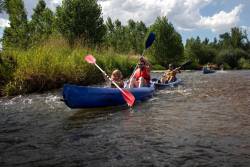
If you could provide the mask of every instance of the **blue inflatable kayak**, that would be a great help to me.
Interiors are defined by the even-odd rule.
[[[126,103],[120,91],[116,88],[95,87],[87,86],[79,86],[75,85],[65,84],[63,88],[63,95],[64,101],[67,106],[71,108],[88,108],[103,107],[110,106],[125,105]],[[138,88],[128,89],[135,97],[135,101],[137,102],[146,100],[152,97],[155,90],[154,84],[153,83],[150,87],[146,87]]]
[[[204,74],[215,73],[215,70],[210,70],[205,67],[202,69],[203,73]]]
[[[155,82],[154,85],[155,83],[155,88],[158,89],[162,89],[174,87],[179,85],[182,81],[181,79],[177,78],[176,81],[165,84],[164,83],[160,83],[153,81],[151,82]]]

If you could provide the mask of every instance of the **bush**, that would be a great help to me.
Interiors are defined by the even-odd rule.
[[[247,56],[248,58],[248,56],[247,52],[241,49],[223,49],[225,50],[221,50],[216,58],[216,62],[217,64],[226,63],[231,67],[229,68],[235,69],[233,68],[238,68],[240,67],[239,62],[240,59],[243,58],[245,59]]]
[[[152,70],[166,70],[166,68],[158,64],[156,64],[152,66]]]
[[[109,74],[115,69],[120,69],[125,77],[133,72],[128,70],[136,64],[134,59],[129,59],[128,56],[120,55],[107,51],[98,52],[89,48],[79,47],[71,48],[63,38],[52,38],[45,43],[37,47],[31,48],[25,51],[12,49],[4,51],[3,55],[10,55],[16,58],[16,68],[10,74],[11,78],[6,78],[3,90],[4,94],[9,95],[13,95],[34,92],[39,92],[59,88],[65,83],[84,85],[94,84],[102,82],[104,78],[101,72],[93,65],[89,64],[83,60],[84,56],[90,53],[97,59],[97,63]],[[130,69],[133,71],[133,68]]]
[[[238,63],[240,68],[243,69],[250,69],[250,62],[249,58],[248,60],[244,58],[241,58]]]
[[[0,54],[0,94],[1,96],[1,92],[3,85],[4,85],[10,80],[13,78],[13,73],[15,69],[16,65],[16,63],[15,59],[11,56],[7,55],[3,55],[2,51]]]

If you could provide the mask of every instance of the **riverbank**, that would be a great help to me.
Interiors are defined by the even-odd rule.
[[[61,37],[54,37],[56,38],[51,38],[44,43],[26,50],[21,50],[10,48],[0,52],[0,96],[7,96],[37,92],[41,92],[61,88],[64,83],[68,83],[82,85],[98,84],[104,81],[104,77],[100,71],[92,65],[86,63],[83,59],[85,55],[92,54],[97,59],[97,63],[110,75],[114,69],[118,69],[122,71],[124,77],[129,76],[133,71],[138,60],[138,55],[128,54],[121,54],[117,53],[111,49],[103,48],[92,48],[84,47],[80,44],[75,45],[75,47],[69,46],[68,42]],[[165,68],[157,64],[152,63],[154,72],[164,72]],[[195,63],[188,68],[193,69],[199,69]]]
[[[111,50],[97,49],[93,49],[79,46],[72,48],[68,45],[66,41],[62,39],[49,39],[46,43],[39,46],[31,48],[27,50],[8,49],[1,53],[1,59],[2,61],[0,71],[1,80],[0,87],[0,96],[6,96],[30,93],[35,92],[41,92],[62,87],[63,83],[68,83],[86,85],[99,83],[104,81],[104,78],[99,70],[94,67],[94,66],[87,63],[83,59],[85,55],[90,54],[94,55],[97,60],[97,63],[109,74],[115,69],[120,69],[125,77],[131,73],[136,63],[136,59],[126,55],[118,54]]]

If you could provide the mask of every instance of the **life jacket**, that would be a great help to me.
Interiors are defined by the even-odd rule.
[[[175,70],[167,70],[166,72],[166,76],[169,77],[175,77],[177,73]]]
[[[150,83],[150,70],[148,68],[144,67],[142,70],[139,68],[137,69],[134,76],[136,80],[137,81],[138,81],[140,77],[144,78],[147,83]]]

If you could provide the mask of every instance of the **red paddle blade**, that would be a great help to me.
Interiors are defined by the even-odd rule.
[[[85,59],[84,57],[85,61],[87,61],[88,63],[95,64],[96,63],[96,59],[91,55],[87,55],[86,57],[85,55]]]
[[[122,93],[123,97],[127,103],[129,107],[130,105],[130,107],[133,106],[134,102],[135,102],[135,98],[133,94],[127,90],[125,89],[123,89]]]

